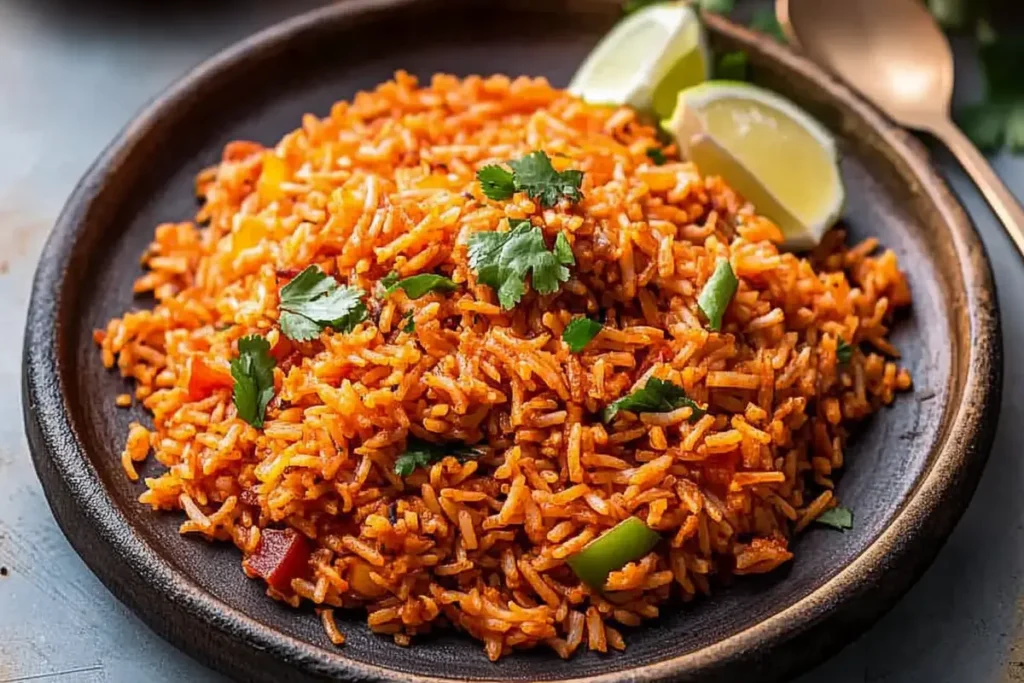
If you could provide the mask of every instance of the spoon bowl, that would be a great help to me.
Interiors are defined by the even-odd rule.
[[[930,132],[942,141],[958,159],[980,190],[1024,257],[1024,210],[975,146],[952,121],[949,113],[953,87],[953,56],[948,42],[937,23],[920,0],[776,0],[776,11],[784,31],[792,43],[815,61],[827,67],[857,89],[899,125]]]
[[[790,40],[821,63],[855,86],[898,124],[916,128],[929,128],[934,120],[947,118],[953,89],[953,57],[949,44],[937,23],[920,2],[903,0],[846,0],[842,2],[823,2],[819,0],[779,0],[778,5],[783,18],[782,24]]]

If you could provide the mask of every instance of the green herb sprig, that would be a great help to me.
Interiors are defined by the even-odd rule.
[[[557,292],[560,283],[568,281],[570,274],[567,266],[576,264],[573,253],[564,233],[559,233],[551,250],[546,246],[541,228],[533,226],[526,220],[510,220],[511,229],[506,232],[477,232],[470,236],[468,252],[470,265],[476,272],[478,281],[495,290],[502,308],[511,309],[517,305],[526,291],[525,276],[530,275],[533,289],[541,295]]]
[[[646,155],[655,165],[659,166],[663,165],[668,161],[662,149],[658,147],[651,147],[646,150]]]
[[[280,290],[280,307],[282,312],[279,319],[281,330],[288,338],[297,341],[307,341],[317,338],[324,329],[330,328],[336,331],[349,332],[359,323],[367,319],[367,309],[362,300],[364,292],[358,288],[343,287],[316,266],[310,265]]]
[[[274,393],[274,385],[273,370],[277,363],[270,353],[270,343],[264,338],[258,335],[244,336],[238,340],[239,355],[230,362],[230,371],[234,380],[233,401],[239,417],[254,427],[262,428],[264,423],[266,408]]]
[[[414,275],[406,278],[399,279],[396,273],[391,273],[380,280],[382,299],[397,289],[402,289],[410,299],[418,299],[431,292],[450,292],[458,289],[458,285],[448,277],[430,273]]]
[[[401,477],[409,477],[418,467],[426,467],[450,455],[462,459],[481,456],[482,450],[462,444],[440,444],[424,440],[410,435],[407,439],[405,451],[396,460],[394,466],[394,473]]]
[[[854,346],[848,343],[841,335],[838,339],[836,351],[837,362],[844,365],[849,363],[852,358]]]
[[[825,511],[817,517],[813,522],[828,526],[841,531],[853,528],[853,515],[852,511],[844,507],[836,507]]]
[[[510,199],[516,191],[525,192],[530,198],[538,201],[545,208],[553,207],[563,197],[574,203],[579,202],[584,197],[580,189],[584,172],[577,170],[556,171],[552,165],[549,157],[545,152],[538,150],[528,154],[521,159],[508,162],[511,172],[499,166],[493,165],[486,166],[478,171],[477,176],[483,192],[489,199],[500,201]]]
[[[573,353],[580,353],[595,336],[604,328],[600,322],[584,317],[578,317],[570,321],[563,330],[562,339],[569,347]]]
[[[603,422],[610,422],[619,412],[624,410],[635,413],[660,413],[669,412],[687,406],[693,410],[689,421],[694,422],[706,414],[706,410],[699,407],[697,403],[688,397],[682,388],[670,382],[653,377],[648,379],[645,386],[618,400],[607,406],[603,412]]]

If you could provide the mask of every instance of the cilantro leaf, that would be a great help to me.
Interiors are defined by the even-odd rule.
[[[280,296],[282,303],[286,300],[291,304],[298,305],[304,304],[328,293],[338,286],[336,281],[326,275],[318,266],[310,265],[296,276],[280,290]]]
[[[367,318],[367,310],[362,300],[365,292],[355,288],[343,287],[316,266],[310,265],[280,290],[280,307],[282,312],[279,321],[283,333],[289,338],[296,341],[308,341],[317,337],[323,329],[328,328],[347,333]]]
[[[853,515],[852,511],[844,507],[836,507],[825,511],[818,516],[813,522],[823,524],[842,531],[853,528]]]
[[[706,410],[701,408],[691,399],[686,394],[684,390],[673,383],[652,377],[648,379],[644,387],[639,389],[607,406],[603,412],[603,422],[609,422],[622,410],[637,413],[658,413],[669,412],[688,405],[693,412],[690,418],[691,423],[706,414]]]
[[[548,208],[554,206],[562,196],[573,202],[578,202],[584,197],[579,189],[583,179],[583,172],[578,170],[555,171],[548,155],[539,150],[530,153],[521,159],[508,162],[513,171],[516,190],[526,192],[531,199],[538,200],[542,207]]]
[[[317,323],[299,314],[283,311],[279,318],[279,323],[283,334],[287,337],[295,341],[310,341],[318,338],[323,328]]]
[[[379,300],[384,298],[393,291],[395,285],[399,279],[399,274],[395,271],[391,271],[377,282],[375,286],[375,295]]]
[[[415,330],[415,323],[414,316],[413,312],[409,312],[403,317],[404,322],[401,328],[402,332],[409,334],[413,333]]]
[[[231,375],[234,379],[233,400],[239,417],[256,428],[263,428],[266,407],[274,394],[274,386],[273,369],[277,363],[270,353],[270,343],[264,338],[258,335],[244,336],[238,340],[239,355],[230,362]]]
[[[570,349],[574,353],[580,353],[593,338],[604,328],[600,322],[584,317],[579,317],[572,320],[565,328],[562,335],[562,340],[566,342]]]
[[[575,258],[571,247],[564,233],[559,232],[556,238],[554,246],[554,253],[556,258],[560,264],[571,265],[575,265]],[[557,290],[557,284],[553,287]]]
[[[410,299],[417,299],[433,291],[446,292],[453,291],[458,288],[455,282],[448,278],[437,274],[419,274],[399,280],[394,279],[384,287],[385,296],[397,289],[402,289]]]
[[[707,319],[709,329],[716,332],[720,330],[723,317],[738,287],[738,281],[727,258],[719,258],[716,264],[716,268],[699,295],[698,302],[698,307]]]
[[[541,228],[533,226],[527,221],[510,221],[511,230],[507,232],[478,232],[471,235],[469,242],[469,265],[476,271],[478,282],[490,286],[497,294],[502,308],[511,309],[520,301],[526,290],[525,281],[527,274],[531,274],[533,289],[540,294],[550,294],[556,292],[560,283],[568,280],[570,275],[567,266],[575,263],[573,253],[564,234],[559,234],[551,251],[546,246]]]
[[[584,197],[579,189],[583,179],[583,172],[578,170],[556,171],[552,165],[549,157],[545,152],[538,150],[528,154],[520,159],[507,162],[513,172],[494,165],[486,166],[477,171],[477,178],[480,182],[485,196],[493,200],[508,200],[517,191],[525,192],[530,198],[538,201],[543,208],[553,207],[563,196],[573,202],[578,202]]]
[[[480,182],[484,195],[490,199],[498,201],[510,199],[516,190],[512,173],[496,165],[490,165],[482,168],[477,172],[477,178]]]
[[[657,147],[651,147],[646,150],[646,155],[654,164],[659,166],[665,164],[667,160],[662,150]]]
[[[396,460],[394,466],[394,473],[402,478],[407,477],[420,467],[425,467],[450,455],[462,459],[470,457],[476,457],[482,454],[481,450],[462,444],[440,444],[409,436],[406,443],[406,449]]]
[[[854,347],[839,336],[836,351],[836,355],[837,361],[841,364],[848,364],[852,358]]]

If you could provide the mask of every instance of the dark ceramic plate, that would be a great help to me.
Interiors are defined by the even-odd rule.
[[[796,559],[785,571],[741,581],[696,604],[667,606],[660,620],[627,632],[628,650],[618,655],[583,653],[566,662],[541,648],[489,663],[479,642],[454,632],[436,633],[405,649],[367,631],[363,614],[342,614],[345,647],[329,645],[311,609],[293,610],[264,597],[262,584],[243,578],[236,549],[178,536],[179,514],[154,514],[135,502],[142,487],[126,480],[118,461],[129,420],[146,420],[140,409],[115,409],[112,397],[130,388],[113,372],[103,371],[90,332],[127,308],[146,304],[131,297],[131,282],[140,274],[139,257],[158,222],[188,218],[196,211],[192,176],[217,160],[225,142],[242,137],[272,144],[309,112],[325,115],[331,103],[387,79],[400,67],[427,78],[432,72],[534,74],[564,85],[582,58],[617,17],[617,2],[351,0],[277,26],[217,56],[191,73],[142,113],[101,156],[72,195],[48,242],[36,277],[25,338],[25,420],[35,462],[57,520],[78,552],[111,590],[157,632],[209,664],[246,680],[281,681],[346,678],[365,681],[404,678],[539,680],[575,679],[724,681],[780,679],[829,655],[889,608],[933,558],[975,489],[990,444],[1000,392],[1001,358],[996,303],[989,267],[976,233],[915,142],[807,62],[718,18],[708,21],[718,47],[746,49],[752,57],[754,79],[786,94],[813,112],[841,138],[853,238],[875,235],[897,252],[914,290],[914,310],[893,332],[916,386],[858,431],[839,487],[844,503],[856,511],[856,526],[846,534],[814,528],[796,541]]]

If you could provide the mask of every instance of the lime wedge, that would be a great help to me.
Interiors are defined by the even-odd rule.
[[[845,194],[838,166],[838,150],[834,139],[824,127],[803,110],[779,95],[747,83],[724,81],[709,81],[678,93],[677,105],[670,119],[662,122],[663,128],[674,136],[683,154],[705,175],[718,175],[754,205],[759,213],[774,221],[785,235],[785,246],[792,249],[807,249],[816,245],[842,212]]]
[[[642,111],[653,111],[658,118],[670,117],[676,103],[676,95],[680,90],[700,83],[708,78],[711,63],[703,28],[696,13],[688,4],[674,2],[648,6],[630,15],[617,24],[600,42],[577,71],[570,84],[569,91],[589,102],[603,104],[625,104]]]

